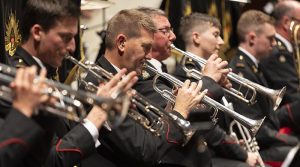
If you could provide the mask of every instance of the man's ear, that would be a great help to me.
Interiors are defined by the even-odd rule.
[[[201,35],[197,32],[193,32],[192,35],[192,39],[193,43],[197,44],[195,45],[200,45],[201,39]]]
[[[116,41],[117,47],[120,52],[124,52],[126,43],[126,39],[127,39],[125,35],[123,34],[119,34],[117,37]]]
[[[255,44],[255,43],[257,36],[255,32],[252,31],[248,33],[246,37],[248,39],[246,39],[251,47],[252,46]]]
[[[283,16],[280,22],[280,24],[282,24],[283,29],[284,27],[284,31],[288,32],[290,28],[290,25],[292,20],[287,16]]]
[[[41,34],[43,33],[43,30],[41,26],[37,24],[36,24],[32,26],[30,31],[32,36],[35,41],[40,42],[41,38]]]

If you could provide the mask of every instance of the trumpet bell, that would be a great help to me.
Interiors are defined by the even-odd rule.
[[[286,91],[286,87],[281,88],[283,89],[277,90],[275,91],[271,97],[271,98],[273,102],[273,110],[275,111],[279,106],[281,102]]]

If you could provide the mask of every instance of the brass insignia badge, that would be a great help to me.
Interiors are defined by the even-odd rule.
[[[254,65],[252,67],[254,73],[257,73],[258,71],[257,67]]]
[[[147,71],[143,70],[142,71],[142,77],[144,80],[149,78],[150,76],[150,75]]]
[[[5,49],[7,53],[11,56],[13,56],[17,47],[21,42],[21,35],[19,31],[19,22],[16,18],[15,13],[11,12],[8,20],[6,24],[5,41]]]
[[[18,59],[18,63],[16,65],[17,68],[21,68],[26,66],[23,60],[22,59]]]
[[[282,63],[285,63],[286,61],[286,59],[284,55],[282,55],[279,57],[279,61]]]
[[[281,46],[282,44],[279,40],[277,43],[278,46]]]
[[[285,46],[279,41],[278,40],[277,45],[280,51],[281,50],[286,50]]]

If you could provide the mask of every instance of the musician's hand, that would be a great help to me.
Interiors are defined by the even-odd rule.
[[[257,154],[250,152],[247,153],[248,155],[246,162],[249,166],[254,167],[255,167],[255,166],[257,163],[258,162],[258,158]]]
[[[119,91],[127,92],[136,82],[138,80],[136,72],[131,72],[125,76],[124,76],[127,70],[126,69],[122,69],[108,82],[104,84],[100,84],[98,88],[97,95],[106,96],[106,97],[110,97],[115,93]],[[94,106],[88,115],[87,118],[89,120],[98,128],[100,128],[102,124],[106,121],[107,117],[106,113],[102,108],[98,106]]]
[[[18,69],[16,75],[15,79],[10,85],[15,94],[13,100],[13,107],[17,109],[21,112],[28,117],[31,117],[34,111],[40,104],[44,102],[48,99],[47,95],[42,94],[42,90],[45,78],[46,78],[46,70],[41,70],[39,77],[39,80],[35,80],[37,69],[35,66],[31,66],[33,67],[26,68],[22,68]]]
[[[223,61],[217,54],[212,54],[207,61],[206,65],[203,67],[202,71],[201,71],[204,76],[207,76],[211,78],[217,82],[220,83],[220,79],[221,80],[223,76],[223,80],[224,78],[224,76],[228,76],[227,75],[230,71],[231,70],[225,67],[229,64],[228,63],[227,61]],[[221,81],[223,82],[225,81]]]
[[[201,89],[202,85],[202,81],[199,81],[199,83],[191,82],[190,80],[186,80],[181,88],[178,89],[178,93],[177,94],[175,103],[174,110],[178,112],[186,119],[190,111],[195,105],[199,103],[207,92],[207,90],[203,91],[204,92],[199,93]]]
[[[118,92],[116,91],[121,91],[126,92],[135,84],[138,79],[136,75],[137,75],[135,71],[131,72],[125,76],[124,76],[127,70],[126,69],[122,69],[108,82],[104,84],[100,84],[98,88],[97,94],[103,96],[111,97],[112,94]]]
[[[222,75],[221,80],[220,78],[219,84],[223,87],[228,89],[232,88],[232,85],[230,81],[228,80],[227,75]],[[232,71],[229,67],[229,71],[231,72]]]
[[[99,129],[104,123],[107,119],[107,113],[100,107],[95,105],[89,113],[86,118],[87,119],[92,122],[95,126],[95,127]]]

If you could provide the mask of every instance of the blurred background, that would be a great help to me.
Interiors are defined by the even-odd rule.
[[[77,59],[95,61],[103,53],[104,47],[101,46],[107,21],[120,10],[134,8],[141,6],[159,8],[165,11],[168,16],[177,38],[174,45],[184,50],[184,44],[178,34],[178,25],[182,16],[195,12],[207,13],[220,19],[222,26],[222,36],[225,42],[225,44],[220,54],[223,58],[229,60],[234,53],[238,42],[235,32],[237,21],[242,12],[251,9],[257,9],[269,14],[272,14],[274,6],[279,0],[74,0],[77,4],[81,6],[82,13],[79,26],[81,30],[77,37],[76,36],[77,46],[76,51],[74,55]],[[17,46],[21,43],[22,39],[20,32],[23,7],[27,0],[0,0],[0,62],[9,64],[8,57],[12,56]],[[74,75],[73,64],[69,62],[64,62],[64,65],[58,70],[59,80],[64,81],[68,80],[69,73],[70,74]],[[174,52],[171,58],[165,61],[170,72],[174,69],[175,65],[180,58],[180,56]],[[69,78],[71,81],[73,78]]]

